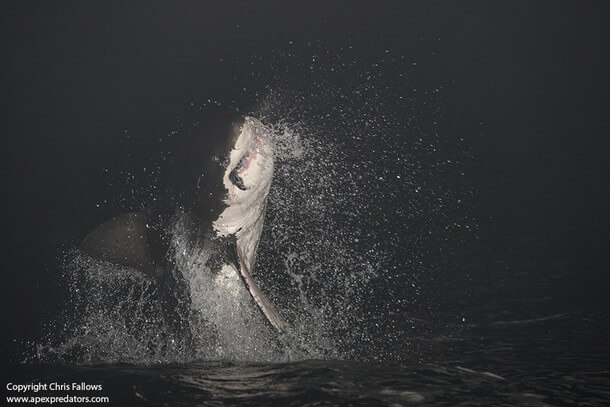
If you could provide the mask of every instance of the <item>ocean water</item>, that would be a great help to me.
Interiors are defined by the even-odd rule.
[[[122,363],[89,365],[57,364],[16,365],[10,376],[15,383],[83,383],[103,386],[101,391],[76,391],[27,393],[38,396],[51,395],[109,396],[111,405],[165,405],[169,406],[206,405],[212,406],[231,405],[365,406],[454,405],[485,406],[570,406],[575,405],[602,406],[610,404],[610,378],[607,335],[609,329],[601,330],[599,324],[607,323],[607,316],[598,312],[582,312],[532,320],[498,322],[491,327],[471,326],[454,335],[442,335],[409,339],[413,348],[420,348],[418,360],[403,363],[339,360],[307,360],[279,363],[219,361],[143,365]],[[591,337],[590,332],[599,332],[598,337]]]

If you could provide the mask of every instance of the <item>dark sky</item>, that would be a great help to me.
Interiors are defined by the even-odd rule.
[[[172,114],[179,114],[190,101],[218,91],[231,73],[218,67],[217,56],[257,50],[262,55],[291,41],[317,40],[331,48],[348,41],[374,47],[387,47],[406,53],[435,48],[439,72],[455,82],[457,98],[464,115],[481,125],[483,132],[472,139],[486,165],[487,209],[506,227],[558,234],[564,245],[574,243],[588,248],[582,253],[603,256],[608,242],[609,208],[608,180],[610,67],[610,28],[607,2],[554,1],[495,1],[422,1],[418,2],[322,1],[233,2],[15,1],[2,3],[0,27],[2,110],[2,209],[3,239],[8,261],[5,273],[13,276],[6,290],[29,284],[36,277],[28,270],[44,267],[33,259],[39,249],[30,237],[33,232],[50,239],[61,229],[86,216],[82,198],[90,191],[91,173],[121,154],[115,142],[127,129],[137,141],[162,135],[169,129]],[[31,294],[17,289],[16,297]]]

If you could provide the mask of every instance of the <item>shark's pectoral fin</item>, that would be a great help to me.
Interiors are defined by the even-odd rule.
[[[147,214],[142,211],[137,211],[118,216],[102,224],[88,234],[79,245],[79,249],[95,258],[135,268],[146,273],[155,274],[157,269],[153,265],[147,237]]]
[[[282,333],[284,330],[284,324],[278,312],[272,304],[256,285],[242,256],[238,250],[239,264],[239,271],[248,290],[258,306],[268,321],[278,332]]]

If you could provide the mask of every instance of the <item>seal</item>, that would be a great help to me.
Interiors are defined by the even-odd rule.
[[[102,224],[88,234],[78,247],[91,257],[134,268],[161,281],[166,289],[178,294],[178,303],[188,303],[189,289],[188,282],[192,276],[185,276],[178,266],[179,254],[172,246],[172,234],[176,232],[174,226],[179,219],[187,228],[186,238],[197,242],[211,253],[194,273],[225,273],[232,270],[238,275],[267,321],[281,334],[285,326],[276,309],[258,287],[252,276],[259,242],[263,227],[268,196],[273,176],[274,158],[270,131],[256,118],[232,112],[216,112],[203,123],[190,130],[173,148],[166,173],[161,183],[163,192],[157,204],[142,211],[126,213]],[[168,304],[167,309],[171,312],[172,304]]]

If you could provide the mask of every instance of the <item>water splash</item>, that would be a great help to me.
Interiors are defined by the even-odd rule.
[[[317,137],[315,130],[300,123],[293,125],[281,121],[273,127],[276,146],[276,172],[269,198],[267,225],[263,233],[257,269],[262,276],[261,286],[280,307],[293,329],[300,346],[308,350],[309,354],[317,358],[341,358],[354,357],[356,350],[369,340],[366,332],[358,329],[363,304],[370,289],[367,284],[376,273],[376,258],[370,253],[359,252],[353,243],[361,232],[356,224],[343,221],[358,215],[353,212],[352,197],[359,192],[355,180],[358,174],[347,172],[341,157],[342,153],[336,145]]]
[[[172,256],[177,269],[186,280],[191,300],[190,313],[186,318],[193,334],[192,341],[188,343],[175,337],[164,318],[158,295],[159,282],[136,271],[110,263],[95,260],[82,253],[74,252],[66,263],[64,276],[68,282],[73,312],[65,318],[61,342],[50,340],[38,349],[41,360],[66,360],[81,363],[107,363],[118,362],[143,363],[178,362],[197,360],[285,361],[307,358],[346,358],[357,344],[366,338],[366,333],[357,329],[359,302],[370,278],[375,274],[373,265],[349,246],[350,238],[338,239],[336,218],[347,197],[342,189],[351,186],[346,177],[335,177],[342,170],[319,158],[334,148],[329,144],[324,145],[282,124],[272,127],[276,146],[277,172],[269,198],[267,220],[259,250],[255,276],[289,324],[286,335],[278,339],[261,316],[234,268],[225,265],[217,275],[204,268],[213,251],[210,242],[193,234],[187,216],[181,213],[176,217],[172,232]]]
[[[228,268],[218,275],[190,272],[204,263],[205,249],[185,236],[179,221],[174,227],[174,248],[194,302],[188,321],[195,335],[188,346],[172,336],[155,301],[156,283],[128,270],[76,257],[70,268],[72,304],[91,303],[66,325],[64,339],[51,341],[45,355],[73,355],[73,348],[82,349],[78,361],[131,361],[135,363],[220,359],[280,361],[307,358],[356,358],[402,360],[414,352],[407,339],[421,332],[418,318],[468,294],[462,290],[446,287],[461,276],[460,240],[477,232],[478,222],[471,209],[477,193],[468,182],[473,153],[468,141],[469,127],[459,120],[459,112],[451,101],[451,84],[431,66],[422,66],[415,56],[406,57],[389,50],[356,50],[349,46],[329,53],[321,44],[306,43],[298,50],[299,60],[290,51],[277,53],[258,70],[256,55],[248,66],[248,74],[234,84],[244,98],[257,101],[257,107],[247,112],[272,128],[276,154],[275,174],[253,277],[290,326],[284,339],[276,340]],[[150,177],[139,186],[130,181],[124,188],[131,201],[153,202],[158,190]],[[131,332],[128,321],[146,310],[151,310],[147,323]],[[133,286],[135,291],[122,302],[113,301],[115,294]],[[360,55],[374,51],[378,61],[368,66]],[[274,85],[252,86],[252,81],[270,82]],[[82,280],[93,279],[96,283],[83,285]],[[146,174],[155,174],[153,164]],[[222,104],[213,98],[207,103]]]
[[[183,214],[177,217],[172,235],[172,249],[177,268],[185,280],[190,294],[191,310],[188,323],[191,327],[194,339],[189,359],[220,360],[280,361],[286,359],[278,350],[275,334],[267,324],[242,281],[236,269],[228,262],[216,273],[206,269],[206,264],[215,251],[214,241],[191,236],[193,229],[188,226],[189,218]]]
[[[181,353],[180,346],[174,342],[166,340],[169,336],[157,296],[158,286],[154,280],[132,269],[93,259],[77,251],[71,251],[65,255],[63,279],[67,284],[69,295],[64,312],[53,321],[45,341],[38,345],[38,358],[44,362],[101,363],[113,363],[117,362],[136,363],[144,361],[165,361],[168,353]]]

